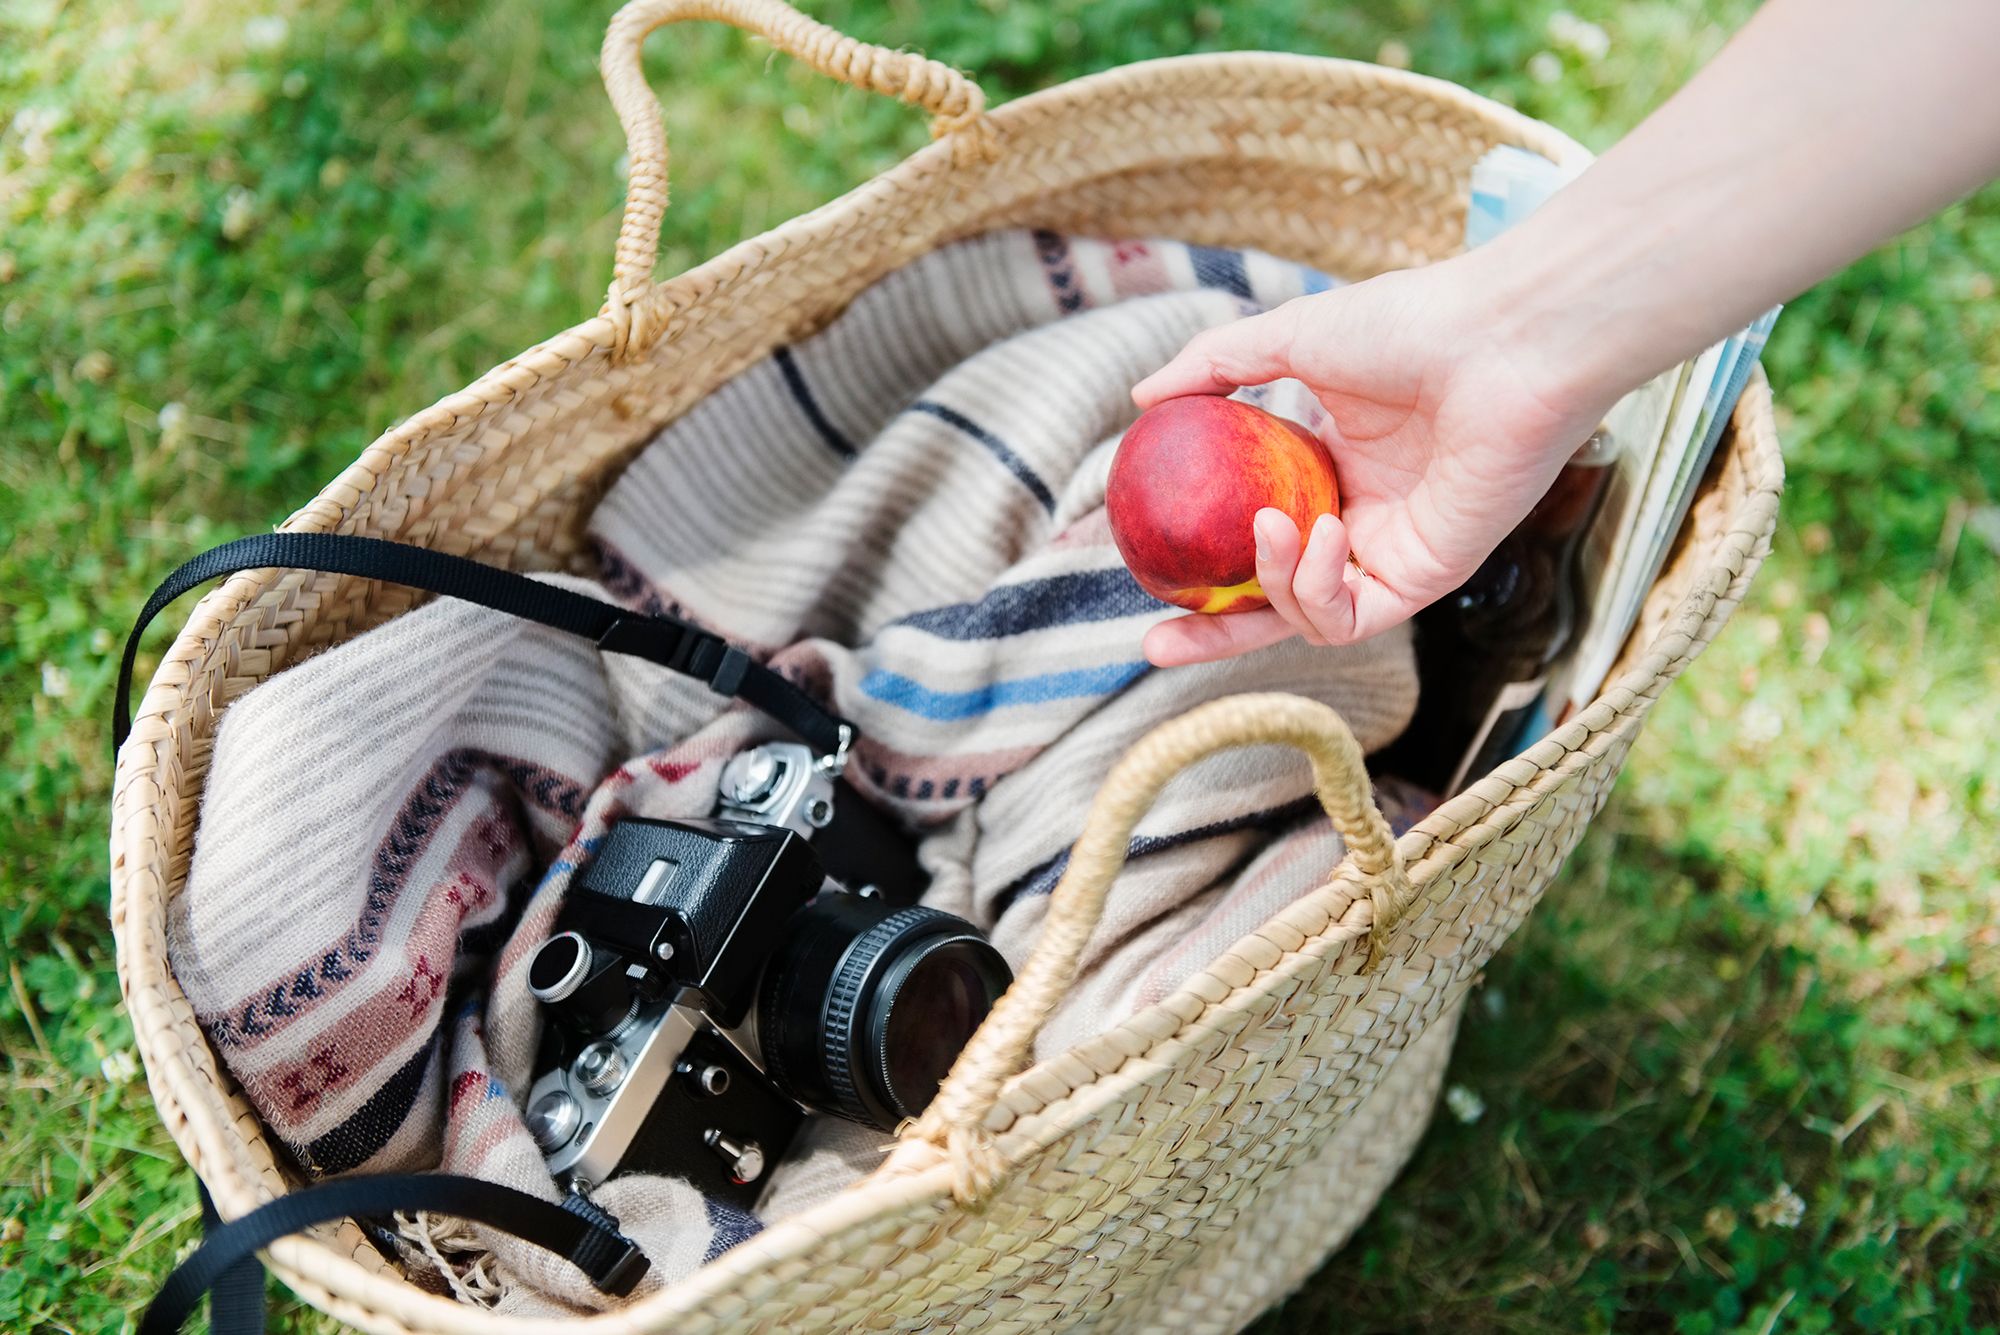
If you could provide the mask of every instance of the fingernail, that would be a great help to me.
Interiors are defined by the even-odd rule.
[[[1257,559],[1261,562],[1269,562],[1272,558],[1270,543],[1266,535],[1264,523],[1260,515],[1253,523],[1253,532]]]

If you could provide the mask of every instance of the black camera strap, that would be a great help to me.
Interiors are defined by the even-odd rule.
[[[255,1335],[263,1329],[262,1270],[254,1255],[280,1238],[336,1219],[422,1212],[447,1215],[491,1226],[543,1248],[575,1265],[599,1291],[618,1298],[631,1294],[650,1263],[636,1245],[618,1231],[617,1221],[585,1197],[573,1194],[559,1205],[516,1189],[464,1176],[411,1174],[338,1179],[282,1196],[229,1223],[217,1224],[205,1189],[202,1196],[207,1233],[201,1245],[173,1271],[146,1311],[138,1335],[174,1335],[205,1294],[214,1291],[210,1326],[215,1335]]]
[[[131,730],[130,697],[140,639],[154,618],[179,596],[213,579],[250,569],[293,568],[373,579],[454,597],[589,639],[603,650],[651,660],[762,710],[822,755],[844,757],[855,733],[851,725],[736,645],[676,617],[642,613],[483,563],[409,544],[362,536],[281,532],[241,538],[201,553],[172,572],[148,598],[124,647],[114,700],[114,751]],[[626,1296],[649,1265],[642,1252],[618,1231],[616,1219],[574,1193],[560,1206],[510,1188],[472,1178],[422,1174],[341,1179],[288,1194],[224,1225],[203,1190],[205,1240],[172,1274],[146,1313],[140,1335],[176,1332],[204,1295],[214,1290],[210,1322],[217,1335],[259,1335],[263,1328],[263,1270],[255,1254],[276,1239],[331,1220],[425,1211],[465,1218],[506,1231],[574,1262],[604,1293]]]
[[[775,670],[753,661],[744,649],[676,617],[642,613],[470,559],[384,539],[349,535],[279,532],[242,538],[202,552],[173,571],[149,597],[126,643],[116,688],[113,736],[115,750],[130,733],[130,693],[140,638],[151,621],[177,597],[212,579],[250,569],[293,568],[379,580],[454,597],[589,639],[603,650],[642,658],[703,681],[720,694],[738,698],[766,713],[824,756],[842,755],[853,734],[852,727]]]

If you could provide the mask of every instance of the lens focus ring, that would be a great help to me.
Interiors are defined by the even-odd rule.
[[[880,980],[878,969],[886,961],[885,948],[918,924],[928,921],[964,928],[963,919],[915,904],[906,909],[898,909],[877,923],[848,950],[826,992],[826,1025],[820,1029],[820,1055],[840,1103],[840,1111],[859,1121],[877,1121],[856,1090],[856,1075],[848,1057],[853,1050],[862,1004]]]
[[[838,893],[823,895],[795,915],[766,966],[760,988],[757,1041],[767,1071],[784,1090],[808,1107],[888,1130],[929,1102],[950,1065],[1011,979],[1006,963],[973,925],[949,913],[917,906],[895,909],[876,899]]]

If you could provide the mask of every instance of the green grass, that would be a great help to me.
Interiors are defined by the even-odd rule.
[[[1605,818],[1474,1000],[1450,1079],[1485,1105],[1475,1121],[1443,1114],[1376,1218],[1265,1330],[1991,1330],[2000,1325],[2000,893],[2000,763],[1990,731],[2000,674],[1991,591],[2000,568],[2000,193],[1988,191],[1791,305],[1769,353],[1793,479],[1773,558],[1737,622],[1662,706]],[[111,647],[156,577],[199,547],[279,521],[381,429],[596,307],[608,277],[623,148],[593,70],[606,5],[450,0],[257,9],[229,0],[98,5],[19,0],[1,9],[0,257],[0,934],[8,972],[0,998],[0,1330],[114,1330],[130,1320],[193,1234],[193,1188],[135,1076],[104,913]],[[1577,0],[1612,39],[1602,60],[1550,50],[1548,2],[1374,0],[1195,7],[1121,0],[955,5],[839,0],[815,9],[845,29],[967,66],[1003,99],[1091,69],[1195,49],[1265,47],[1371,58],[1393,41],[1419,70],[1462,81],[1605,146],[1714,51],[1747,2]],[[649,64],[668,107],[677,174],[662,266],[668,273],[861,181],[924,140],[917,116],[818,79],[717,29],[657,37]]]

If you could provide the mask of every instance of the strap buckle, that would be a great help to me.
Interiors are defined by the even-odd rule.
[[[649,1268],[648,1259],[635,1243],[623,1234],[617,1218],[573,1186],[561,1203],[562,1209],[581,1218],[593,1226],[567,1258],[588,1276],[595,1287],[613,1297],[628,1297]]]
[[[845,771],[856,732],[852,724],[843,721],[838,724],[838,739],[835,751],[831,754],[819,758],[816,762],[816,768],[829,778],[839,779]]]
[[[635,614],[618,618],[597,637],[596,644],[607,652],[631,654],[659,664],[672,671],[704,681],[715,693],[736,696],[753,661],[745,650],[714,634],[689,625],[668,622],[663,619]],[[662,640],[671,645],[664,653],[660,652]]]

